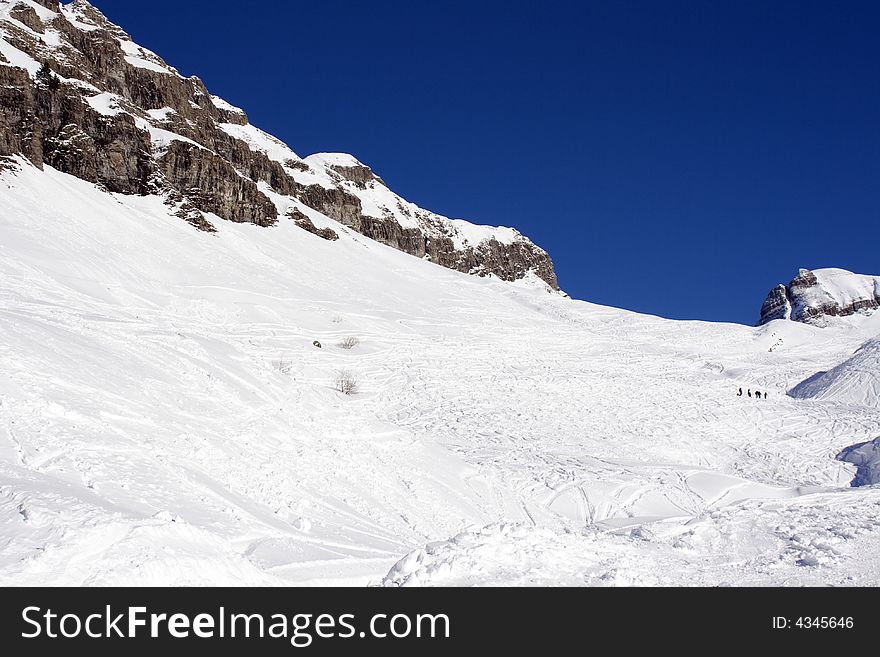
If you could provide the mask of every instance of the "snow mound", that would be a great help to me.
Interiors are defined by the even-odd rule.
[[[880,505],[880,490],[870,489],[861,494],[850,488],[842,492],[815,493],[788,500],[756,500],[714,511],[687,521],[664,521],[613,530],[589,527],[579,531],[555,531],[545,527],[505,523],[465,531],[446,541],[432,543],[407,555],[392,568],[381,583],[385,586],[642,586],[687,585],[703,586],[746,585],[812,585],[838,582],[833,573],[846,563],[850,573],[848,583],[872,580],[871,567],[864,563],[861,551],[880,546],[880,529],[873,519]]]
[[[838,460],[857,465],[857,474],[852,482],[852,486],[856,487],[876,484],[880,484],[880,437],[870,441],[857,444],[847,448],[838,455]]]
[[[803,399],[819,399],[875,407],[880,406],[880,337],[867,341],[847,360],[826,372],[821,372],[807,379],[796,386],[788,393],[793,397]]]

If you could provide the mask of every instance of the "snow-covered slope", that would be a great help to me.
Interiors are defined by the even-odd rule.
[[[794,387],[790,393],[794,397],[805,399],[817,399],[832,400],[836,402],[862,405],[880,409],[880,338],[875,338],[866,342],[851,357],[828,371],[819,372]]]
[[[761,327],[668,321],[566,299],[523,281],[510,284],[444,269],[377,243],[304,206],[302,211],[340,235],[331,243],[282,220],[273,230],[208,217],[217,233],[194,231],[157,195],[109,194],[94,184],[18,157],[0,176],[0,584],[209,584],[455,583],[880,583],[877,490],[850,487],[856,466],[835,459],[842,448],[880,436],[877,409],[831,400],[794,400],[785,391],[817,371],[831,368],[880,331],[880,314],[823,329],[790,321]],[[361,389],[350,397],[333,389],[338,371],[349,370]],[[770,392],[766,401],[736,396],[739,386]]]

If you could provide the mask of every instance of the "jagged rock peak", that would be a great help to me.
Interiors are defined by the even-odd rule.
[[[387,187],[383,180],[376,175],[369,166],[365,165],[352,155],[344,153],[317,153],[305,158],[306,163],[332,171],[340,175],[345,179],[364,189],[369,183],[374,181],[383,186]]]
[[[840,269],[829,268],[812,270],[801,269],[788,285],[780,284],[769,293],[762,306],[758,326],[776,320],[789,320],[822,326],[827,324],[834,317],[850,316],[859,313],[870,313],[880,307],[880,276],[863,275]]]
[[[99,9],[86,0],[73,0],[73,2],[63,5],[63,10],[77,22],[81,28],[85,26],[106,30],[118,38],[130,40],[130,36],[120,27],[111,22]]]

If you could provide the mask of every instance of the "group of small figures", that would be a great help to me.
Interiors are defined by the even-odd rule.
[[[747,392],[748,397],[755,397],[759,399],[763,398],[764,399],[768,398],[768,392],[761,393],[763,392],[757,390],[753,393],[751,389],[748,389]],[[743,389],[739,388],[737,396],[743,396]]]

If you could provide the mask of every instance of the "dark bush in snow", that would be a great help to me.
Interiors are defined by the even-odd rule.
[[[351,349],[359,344],[359,339],[356,337],[348,337],[339,342],[339,346],[344,349]]]

